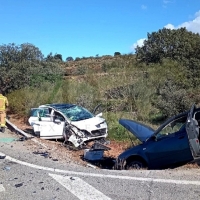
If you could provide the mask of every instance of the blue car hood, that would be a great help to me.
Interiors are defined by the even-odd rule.
[[[152,128],[138,122],[132,120],[126,119],[121,119],[120,118],[119,123],[134,135],[142,142],[146,141],[149,138],[154,134],[155,130],[152,129]]]

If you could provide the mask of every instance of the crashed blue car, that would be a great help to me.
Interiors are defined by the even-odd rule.
[[[193,105],[189,111],[182,113],[169,119],[164,123],[156,130],[135,121],[127,119],[120,119],[119,123],[129,131],[137,138],[140,140],[140,144],[129,149],[120,154],[116,160],[115,169],[140,169],[144,168],[149,169],[157,169],[181,166],[191,161],[200,160],[200,146],[199,142],[200,138],[199,130],[200,116],[200,109]]]

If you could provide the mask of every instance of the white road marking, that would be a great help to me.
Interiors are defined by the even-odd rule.
[[[167,183],[171,184],[172,183],[176,184],[191,185],[200,185],[200,181],[194,181],[182,180],[164,179],[147,178],[141,177],[132,177],[128,176],[112,175],[99,174],[91,173],[77,172],[73,171],[63,170],[52,168],[45,167],[33,164],[18,160],[9,156],[6,156],[5,160],[6,159],[19,164],[33,168],[48,171],[62,173],[76,175],[82,176],[86,176],[102,178],[108,178],[117,179],[128,180],[145,181],[150,182]]]
[[[48,174],[64,187],[81,200],[86,200],[90,199],[95,200],[111,200],[110,198],[104,195],[104,194],[97,190],[93,187],[81,179],[77,177],[69,177],[53,174]]]
[[[5,190],[5,189],[1,183],[0,185],[0,192],[4,192]]]

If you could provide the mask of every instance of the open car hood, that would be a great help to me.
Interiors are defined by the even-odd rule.
[[[146,141],[149,138],[154,134],[155,130],[152,129],[152,128],[138,122],[132,120],[126,119],[121,119],[120,118],[119,123],[129,131],[142,142]]]

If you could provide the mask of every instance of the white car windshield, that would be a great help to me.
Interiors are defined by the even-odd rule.
[[[88,119],[93,117],[95,116],[86,109],[80,106],[76,105],[72,105],[69,107],[70,106],[65,107],[65,106],[55,108],[61,112],[68,118],[72,121],[78,121]]]

